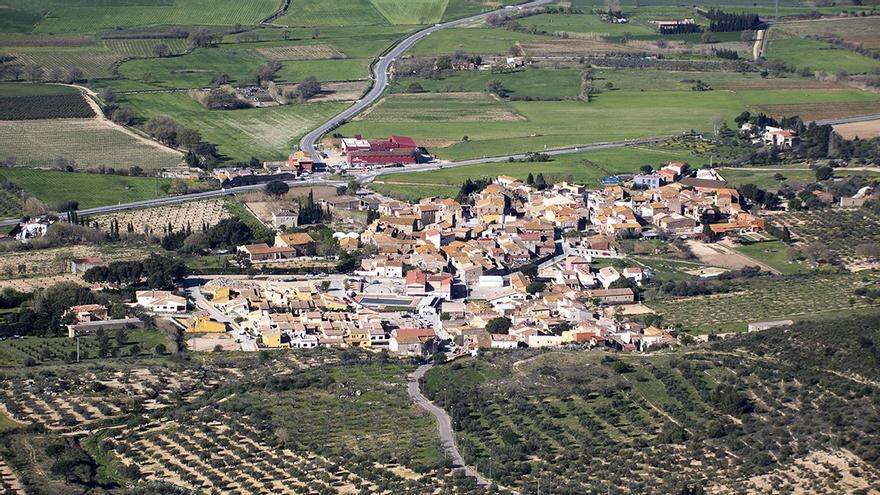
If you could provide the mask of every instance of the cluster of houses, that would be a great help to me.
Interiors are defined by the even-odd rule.
[[[120,329],[143,328],[146,323],[139,317],[134,315],[134,309],[139,309],[154,315],[176,315],[186,313],[188,304],[186,298],[176,295],[169,291],[155,290],[145,290],[135,292],[135,301],[124,308],[123,314],[111,315],[108,307],[102,304],[89,304],[72,306],[65,312],[64,317],[67,321],[68,337],[73,338],[77,336],[90,334],[99,330],[110,331]],[[84,262],[93,263],[94,259],[76,260],[71,261],[73,268]]]
[[[800,137],[796,131],[772,126],[758,126],[748,122],[744,122],[740,128],[740,133],[744,136],[750,139],[752,143],[765,145],[783,149],[790,149],[800,144]]]
[[[763,230],[765,225],[764,220],[745,211],[742,200],[737,190],[713,170],[698,170],[695,175],[690,173],[685,163],[673,162],[654,172],[635,175],[630,182],[621,181],[608,185],[588,197],[591,223],[603,234],[628,237],[648,237],[655,236],[662,232],[683,237],[700,237],[707,240],[719,236],[745,233]]]

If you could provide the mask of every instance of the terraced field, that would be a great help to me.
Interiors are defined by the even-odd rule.
[[[811,275],[788,279],[777,279],[759,280],[743,284],[742,288],[729,293],[651,301],[646,304],[664,317],[664,321],[670,324],[681,324],[688,332],[699,333],[744,331],[750,322],[784,319],[802,320],[819,315],[849,314],[876,307],[876,301],[855,296],[855,290],[860,287],[875,286],[880,280],[880,272],[875,270],[849,274]]]

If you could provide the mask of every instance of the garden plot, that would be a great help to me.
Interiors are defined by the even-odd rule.
[[[867,208],[838,209],[838,208],[810,211],[788,212],[776,214],[770,217],[770,221],[778,228],[788,227],[797,246],[802,246],[819,241],[828,247],[844,265],[851,269],[870,267],[872,260],[867,260],[858,254],[858,247],[865,243],[880,243],[880,214]]]
[[[108,230],[114,219],[119,223],[120,230],[124,232],[129,224],[133,226],[136,233],[142,233],[148,228],[156,233],[170,224],[175,232],[188,229],[195,230],[201,229],[203,225],[212,226],[233,215],[225,208],[223,200],[213,199],[137,210],[131,210],[113,214],[90,217],[90,219],[98,222],[101,229]]]
[[[743,331],[750,322],[784,319],[797,319],[825,313],[854,312],[877,306],[871,300],[853,295],[856,289],[880,282],[880,271],[870,271],[857,274],[839,274],[792,278],[759,280],[743,285],[740,290],[722,294],[653,301],[647,304],[671,324],[681,324],[686,330],[701,333],[708,333],[712,331]]]
[[[347,58],[346,55],[331,44],[316,44],[312,45],[294,45],[260,48],[254,49],[258,54],[267,59],[272,61],[303,60],[338,59]]]

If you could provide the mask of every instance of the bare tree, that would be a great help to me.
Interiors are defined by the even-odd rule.
[[[43,79],[45,71],[42,66],[36,65],[31,65],[27,67],[26,71],[28,79],[32,82],[36,82]]]

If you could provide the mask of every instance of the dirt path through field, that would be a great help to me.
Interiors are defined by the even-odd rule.
[[[763,54],[765,49],[766,41],[765,43],[767,30],[765,29],[757,30],[755,42],[753,46],[753,60],[757,61]]]
[[[84,86],[73,84],[68,84],[52,83],[59,85],[73,87],[81,91],[86,101],[96,114],[95,121],[100,123],[105,127],[120,131],[137,140],[152,147],[165,152],[172,153],[181,157],[184,155],[181,151],[168,147],[158,142],[143,136],[122,125],[117,124],[105,116],[102,109],[96,100],[98,94],[90,89]]]

